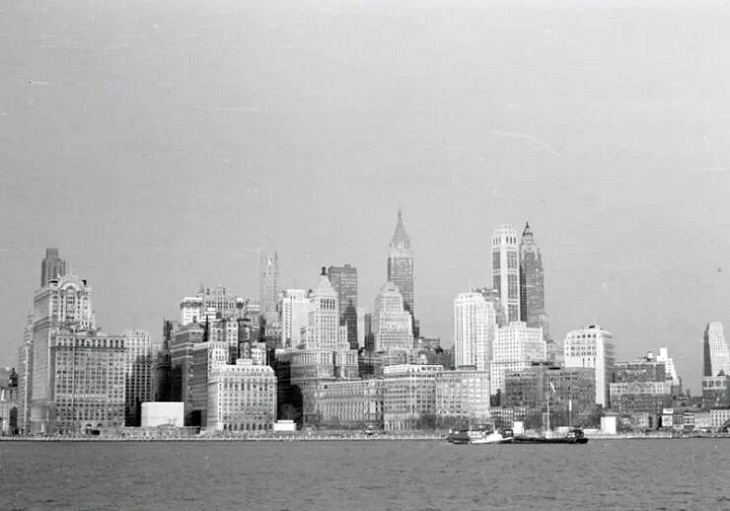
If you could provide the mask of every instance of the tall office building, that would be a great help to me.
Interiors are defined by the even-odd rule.
[[[278,253],[275,251],[271,252],[263,251],[261,255],[260,282],[260,297],[261,313],[267,324],[277,323],[279,320],[278,302],[279,298],[279,270]]]
[[[516,231],[509,224],[502,224],[494,233],[492,237],[492,270],[493,288],[499,291],[500,299],[506,314],[508,322],[519,321],[521,317],[520,304],[520,281],[518,240]]]
[[[47,285],[36,291],[34,298],[33,325],[33,356],[31,395],[31,431],[36,432],[47,432],[52,430],[54,411],[52,380],[51,342],[55,336],[62,332],[88,332],[96,330],[95,319],[92,307],[92,292],[86,281],[74,275],[66,275],[59,278],[50,280]]]
[[[597,325],[591,325],[582,329],[570,331],[566,336],[564,343],[564,367],[589,367],[595,369],[596,387],[596,404],[607,408],[609,404],[609,387],[615,362],[615,347],[613,343],[613,336],[610,332],[603,330]]]
[[[310,293],[310,306],[306,345],[306,350],[329,350],[334,351],[350,349],[346,339],[340,335],[340,326],[338,310],[338,294],[333,288],[327,276],[325,266],[322,270],[317,287]]]
[[[333,287],[338,294],[340,324],[346,326],[347,334],[347,340],[351,349],[358,349],[358,286],[357,269],[348,264],[341,267],[331,266],[328,269],[328,277]]]
[[[23,344],[20,347],[18,353],[18,366],[17,370],[18,378],[17,417],[18,430],[23,434],[29,433],[30,417],[31,389],[32,371],[33,329],[33,318],[32,314],[28,314],[24,334]]]
[[[409,350],[413,348],[412,316],[406,308],[404,299],[398,287],[392,282],[386,282],[381,288],[375,300],[372,318],[372,330],[374,337],[375,351],[381,352],[391,349]]]
[[[59,278],[66,274],[66,264],[64,260],[59,257],[59,252],[57,248],[47,248],[45,257],[42,262],[41,269],[41,287],[46,286],[50,280]]]
[[[465,366],[475,366],[478,371],[488,371],[491,357],[491,350],[497,326],[496,319],[496,312],[492,303],[486,300],[483,294],[478,292],[459,293],[454,302],[454,357],[456,367]]]
[[[417,328],[417,324],[415,320],[414,297],[414,262],[412,249],[410,240],[403,224],[401,209],[399,209],[397,223],[395,231],[389,247],[389,253],[387,269],[387,280],[395,284],[403,297],[404,307],[412,316],[414,336],[418,335]]]
[[[719,322],[712,322],[707,325],[704,335],[704,365],[703,376],[708,377],[718,376],[723,371],[725,376],[730,376],[730,352],[724,336],[723,325]]]
[[[243,299],[238,297],[227,288],[223,286],[217,286],[212,289],[201,287],[200,291],[194,296],[184,297],[180,304],[180,325],[183,326],[194,322],[205,323],[206,319],[213,322],[217,319],[235,319],[243,316],[244,312],[245,303]]]
[[[528,223],[526,223],[520,243],[520,265],[519,269],[520,281],[520,305],[521,321],[526,322],[529,327],[537,328],[542,326],[545,337],[549,339],[549,324],[548,317],[545,311],[544,282],[543,264],[540,250],[534,239],[533,233]]]
[[[285,348],[290,347],[297,348],[304,340],[301,335],[302,329],[307,327],[309,318],[309,297],[307,291],[302,289],[286,289],[283,294],[281,310],[282,322],[281,346]]]
[[[125,387],[125,340],[123,336],[111,336],[101,333],[85,331],[60,333],[51,339],[52,375],[52,392],[55,408],[55,420],[50,431],[81,433],[94,429],[124,425]]]
[[[155,401],[152,394],[154,373],[154,363],[160,348],[153,345],[149,332],[142,330],[128,330],[122,333],[124,340],[125,362],[126,371],[125,378],[125,426],[139,426],[141,422],[141,403]]]
[[[547,357],[545,342],[542,329],[529,327],[523,322],[515,321],[504,327],[497,329],[492,349],[492,360],[490,365],[491,385],[491,390],[494,395],[499,389],[503,394],[505,390],[505,372],[523,370],[535,363],[545,361]]]

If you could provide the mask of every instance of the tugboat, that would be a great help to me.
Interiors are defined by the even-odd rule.
[[[492,444],[511,443],[513,438],[512,430],[506,430],[502,431],[494,429],[492,426],[482,426],[472,429],[461,429],[451,430],[447,437],[447,441],[454,444]]]

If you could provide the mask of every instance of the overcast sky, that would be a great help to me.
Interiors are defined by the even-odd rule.
[[[686,384],[699,393],[703,329],[709,320],[730,324],[730,174],[730,8],[724,0],[688,2],[534,1],[222,1],[167,0],[111,2],[38,0],[33,2],[0,2],[0,277],[2,281],[0,364],[14,365],[46,246],[56,246],[73,270],[92,284],[98,324],[108,333],[138,326],[160,337],[163,317],[177,317],[179,300],[204,285],[224,284],[241,296],[258,297],[258,249],[268,247],[279,249],[282,287],[314,287],[320,266],[349,263],[359,268],[362,305],[369,309],[386,276],[387,251],[400,203],[415,253],[415,308],[424,334],[452,343],[453,297],[473,286],[491,283],[490,234],[502,221],[519,229],[529,219],[544,256],[547,307],[556,337],[595,321],[614,333],[619,359],[630,359],[667,345]]]

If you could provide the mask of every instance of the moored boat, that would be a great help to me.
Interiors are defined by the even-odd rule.
[[[489,427],[481,427],[474,429],[461,429],[451,430],[446,440],[454,444],[493,444],[508,443],[512,442],[513,436],[511,430],[500,431]]]
[[[564,436],[560,437],[536,436],[519,435],[514,437],[512,443],[519,444],[586,444],[588,440],[581,429],[577,428],[573,428]]]

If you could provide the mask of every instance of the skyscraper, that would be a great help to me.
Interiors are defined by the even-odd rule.
[[[496,330],[496,314],[493,304],[485,299],[482,293],[477,292],[459,293],[454,302],[454,355],[456,367],[463,366],[475,366],[478,371],[488,371],[491,357],[491,350]]]
[[[47,285],[36,291],[34,298],[33,327],[33,337],[31,401],[31,431],[50,432],[54,426],[53,421],[53,362],[51,358],[51,344],[55,336],[62,332],[90,332],[95,330],[95,319],[92,307],[92,292],[86,281],[74,275],[66,275],[57,280],[50,280]]]
[[[615,361],[615,347],[613,343],[613,337],[611,333],[602,329],[597,325],[591,325],[582,329],[570,331],[566,336],[564,343],[564,367],[588,367],[595,368],[596,388],[596,399],[595,403],[605,408],[609,407],[609,385]]]
[[[491,384],[491,391],[494,395],[498,390],[505,392],[505,374],[509,371],[519,371],[525,369],[535,362],[544,362],[546,358],[546,344],[544,340],[543,333],[540,328],[528,328],[524,322],[515,321],[506,326],[497,329],[492,348],[492,358],[490,366]]]
[[[279,319],[278,303],[279,297],[279,271],[278,254],[276,251],[270,252],[263,251],[261,255],[260,292],[260,297],[261,313],[267,324],[278,323]]]
[[[66,264],[64,260],[60,259],[58,248],[47,248],[45,257],[42,262],[41,271],[41,287],[46,286],[51,279],[56,279],[65,275],[66,273]]]
[[[730,352],[724,336],[723,325],[719,322],[712,322],[707,325],[704,335],[704,365],[703,376],[708,377],[718,376],[723,371],[725,376],[730,376]]]
[[[346,339],[340,337],[340,328],[338,310],[338,294],[333,288],[327,276],[325,267],[323,267],[317,287],[310,293],[310,301],[309,322],[307,330],[306,349],[311,350],[327,350],[336,351],[350,349]]]
[[[122,333],[124,340],[125,364],[126,369],[125,380],[125,426],[139,426],[141,422],[141,403],[153,401],[152,391],[153,387],[153,365],[159,350],[159,346],[153,346],[149,332],[142,330],[128,330]]]
[[[493,288],[499,291],[501,303],[506,313],[508,322],[519,321],[521,317],[520,306],[520,282],[518,238],[515,230],[509,224],[502,224],[494,233],[492,237],[492,268]]]
[[[389,253],[387,271],[387,280],[395,284],[402,295],[405,310],[409,312],[412,316],[414,335],[418,336],[417,325],[415,320],[414,299],[414,267],[413,254],[410,240],[407,234],[403,223],[401,210],[399,208],[397,223],[395,231],[389,247]]]
[[[520,243],[520,265],[519,269],[520,279],[520,306],[521,320],[527,323],[528,327],[543,327],[545,337],[549,338],[548,325],[548,318],[545,312],[544,279],[542,259],[540,250],[534,239],[533,233],[528,222],[525,226]]]
[[[309,299],[307,291],[302,289],[287,289],[283,295],[281,311],[282,319],[282,328],[281,347],[298,347],[302,342],[301,331],[303,327],[307,327],[309,314]]]
[[[374,336],[375,351],[381,352],[391,349],[402,349],[409,350],[413,348],[412,316],[405,306],[405,301],[396,285],[392,282],[387,282],[381,287],[374,304],[374,312],[372,318],[372,328]]]
[[[342,267],[329,266],[328,271],[328,277],[333,287],[338,294],[340,325],[346,326],[347,332],[347,339],[350,349],[358,349],[358,286],[357,269],[348,264]]]

